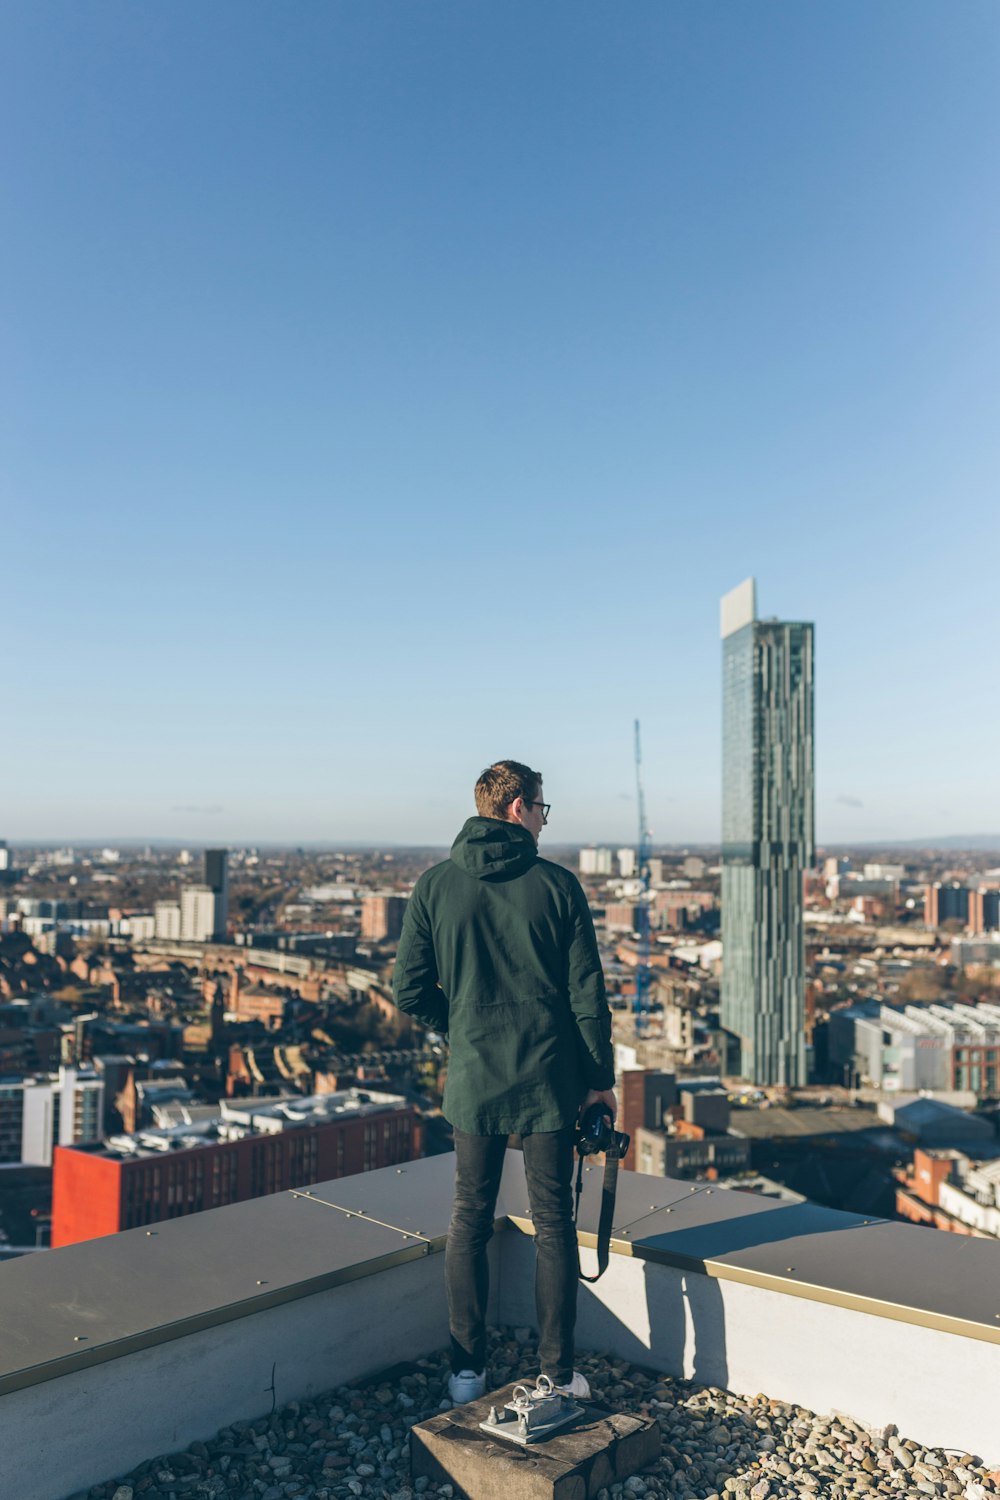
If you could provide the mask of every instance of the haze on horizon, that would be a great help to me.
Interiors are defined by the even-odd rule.
[[[394,0],[283,10],[252,0],[154,7],[36,0],[0,14],[6,77],[0,119],[8,213],[0,253],[4,332],[0,509],[5,546],[0,838],[447,844],[472,806],[472,782],[489,761],[515,755],[544,771],[552,844],[635,838],[632,719],[642,719],[647,803],[655,841],[678,845],[719,838],[720,595],[755,573],[761,614],[816,621],[817,842],[928,839],[1000,828],[1000,698],[996,683],[1000,346],[999,11],[993,2],[853,0],[826,7],[642,0],[620,12],[590,3],[407,6]]]

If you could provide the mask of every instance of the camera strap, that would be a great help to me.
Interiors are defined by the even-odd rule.
[[[589,1283],[595,1282],[604,1274],[609,1262],[611,1232],[613,1223],[620,1155],[617,1146],[606,1153],[597,1241],[598,1268],[596,1275],[588,1276],[580,1271],[580,1279]],[[584,1159],[582,1155],[578,1158],[575,1192],[574,1223],[577,1223],[583,1186]]]

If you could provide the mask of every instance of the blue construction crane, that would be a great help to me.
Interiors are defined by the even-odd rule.
[[[649,869],[651,838],[646,819],[645,802],[642,772],[640,721],[636,719],[634,724],[635,754],[639,833],[638,850],[638,875],[641,885],[637,915],[637,959],[635,979],[635,997],[633,1007],[636,1037],[645,1035],[648,1020],[651,983],[650,956]]]

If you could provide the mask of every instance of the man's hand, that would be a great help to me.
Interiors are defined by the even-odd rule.
[[[616,1119],[618,1106],[616,1096],[613,1090],[600,1091],[588,1090],[581,1107],[581,1114],[593,1104],[602,1104],[610,1111],[612,1119]]]

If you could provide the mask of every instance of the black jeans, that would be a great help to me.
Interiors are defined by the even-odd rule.
[[[572,1179],[574,1162],[573,1127],[561,1131],[523,1136],[522,1143],[530,1207],[535,1231],[536,1259],[535,1291],[541,1371],[559,1385],[572,1380],[579,1262],[572,1203]],[[486,1361],[486,1315],[489,1281],[486,1247],[492,1235],[496,1203],[508,1137],[467,1135],[454,1130],[457,1164],[455,1196],[446,1249],[445,1273],[451,1336],[452,1371],[483,1371]]]

